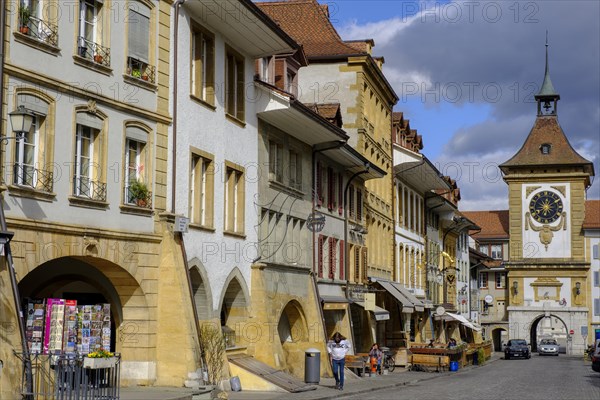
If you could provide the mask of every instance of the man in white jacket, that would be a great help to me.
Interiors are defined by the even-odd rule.
[[[328,343],[327,348],[333,368],[333,373],[336,383],[336,389],[343,390],[344,382],[345,357],[349,349],[349,344],[345,337],[338,332],[336,332]]]

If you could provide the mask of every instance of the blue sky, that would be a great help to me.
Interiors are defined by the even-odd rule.
[[[401,99],[394,109],[403,112],[424,139],[424,153],[436,163],[441,171],[457,179],[462,193],[461,210],[507,208],[507,191],[496,166],[510,158],[521,146],[534,123],[536,110],[533,98],[543,80],[546,30],[549,30],[550,70],[554,86],[561,96],[558,109],[559,122],[573,146],[581,155],[594,162],[596,172],[600,174],[600,3],[596,1],[447,1],[347,0],[321,1],[329,5],[331,19],[343,39],[375,39],[374,55],[385,57],[384,73]],[[596,182],[588,191],[588,198],[600,198],[600,185]]]

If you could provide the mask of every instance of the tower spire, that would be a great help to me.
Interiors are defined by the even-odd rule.
[[[546,29],[546,41],[545,48],[546,46],[545,63],[545,72],[543,82],[540,91],[534,96],[538,104],[538,115],[556,114],[556,102],[560,99],[560,95],[556,92],[554,88],[550,76],[549,67],[548,46],[549,48],[548,39],[548,32]],[[541,108],[541,102],[544,103],[543,107],[545,110],[545,114]],[[554,102],[554,106],[550,103],[553,101]]]

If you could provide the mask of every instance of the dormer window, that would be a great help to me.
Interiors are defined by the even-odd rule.
[[[551,145],[549,144],[542,144],[540,147],[541,152],[543,155],[547,155],[550,154],[551,149]]]
[[[271,83],[270,76],[270,57],[264,57],[259,60],[259,68],[260,68],[259,72],[260,78],[263,82],[270,83]]]

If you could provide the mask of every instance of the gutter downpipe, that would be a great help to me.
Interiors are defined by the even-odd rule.
[[[314,215],[316,208],[317,189],[316,186],[316,154],[328,150],[339,149],[347,143],[343,140],[341,140],[330,144],[332,145],[322,148],[317,148],[317,144],[312,146],[312,189],[313,193],[312,198],[312,214]],[[321,300],[317,280],[317,275],[314,270],[316,261],[315,250],[315,242],[316,234],[313,229],[312,234],[312,269],[311,273],[313,285],[315,290],[315,294],[317,298],[317,304],[323,328],[323,331],[326,342],[329,340],[327,333],[327,331],[323,309],[321,304]],[[329,363],[332,369],[331,364]]]
[[[22,359],[25,376],[26,393],[22,395],[24,400],[34,400],[33,386],[32,365],[26,338],[25,329],[24,316],[21,306],[21,302],[11,249],[8,239],[3,248],[9,272],[15,306],[16,316],[18,323],[22,349]],[[4,100],[4,83],[5,41],[6,3],[3,2],[0,6],[0,120],[3,116],[4,110],[3,104]],[[0,228],[3,232],[7,232],[7,224],[4,212],[3,195],[0,198]],[[2,140],[0,143],[6,141]]]

